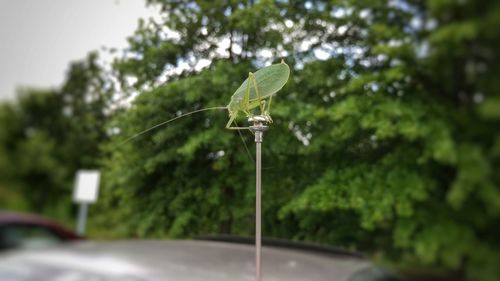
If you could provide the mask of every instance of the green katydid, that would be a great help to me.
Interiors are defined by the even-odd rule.
[[[240,112],[244,113],[248,118],[253,116],[251,110],[260,107],[260,115],[264,116],[268,122],[272,122],[270,111],[272,100],[272,96],[277,92],[285,85],[289,78],[290,70],[288,65],[282,60],[280,63],[271,65],[258,70],[254,73],[250,72],[248,77],[233,94],[229,104],[224,107],[215,107],[205,108],[189,112],[160,123],[142,131],[124,140],[121,144],[125,143],[133,139],[154,129],[186,116],[196,113],[209,110],[226,109],[229,114],[229,120],[226,126],[227,129],[236,130],[249,129],[249,127],[231,127],[232,123],[234,123]]]
[[[272,122],[270,115],[270,109],[272,101],[272,96],[284,86],[288,80],[290,72],[288,65],[282,60],[280,64],[274,64],[261,69],[254,73],[250,72],[248,77],[240,86],[231,97],[231,100],[227,107],[230,119],[226,125],[226,129],[247,129],[247,127],[230,127],[240,112],[245,113],[247,118],[252,116],[251,111],[253,108],[260,107],[260,115],[264,116],[268,122]],[[270,99],[269,100],[266,106],[266,99]]]

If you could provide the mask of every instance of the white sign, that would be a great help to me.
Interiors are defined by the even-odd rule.
[[[99,185],[100,173],[98,170],[79,170],[76,175],[76,181],[73,196],[73,201],[79,203],[96,203],[97,199]]]

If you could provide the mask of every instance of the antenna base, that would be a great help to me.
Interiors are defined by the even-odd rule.
[[[267,130],[269,127],[265,125],[269,122],[268,117],[260,115],[256,115],[258,116],[253,116],[248,119],[248,123],[249,122],[254,124],[248,128],[255,133],[255,142],[258,143],[262,143],[263,141],[263,132]]]

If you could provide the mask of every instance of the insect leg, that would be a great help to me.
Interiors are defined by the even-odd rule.
[[[252,79],[254,76],[252,72],[249,72],[247,83],[247,85],[245,93],[243,99],[243,103],[245,106],[249,103],[250,99],[250,83]]]
[[[247,117],[251,117],[252,115],[248,109],[250,108],[250,85],[252,81],[255,81],[255,75],[251,72],[249,72],[249,74],[247,86],[246,91],[244,97],[244,105],[242,110],[246,115]],[[258,96],[258,92],[256,92],[257,94]]]
[[[233,130],[246,130],[251,128],[248,127],[226,127],[226,129]]]
[[[273,94],[271,94],[269,98],[269,102],[267,106],[266,113],[268,114],[270,113],[270,109],[272,101]]]
[[[252,72],[251,75],[251,77],[249,77],[249,82],[252,81],[256,94],[256,97],[259,102],[261,99],[260,95],[258,90],[257,83],[255,76]],[[261,112],[262,113],[264,109],[262,103],[259,104]]]
[[[268,101],[267,107],[264,113],[264,117],[265,115],[267,119],[268,117],[268,122],[271,123],[272,123],[272,120],[270,115],[270,111],[272,100],[273,95],[271,94],[269,98],[269,103]]]
[[[250,81],[252,76],[253,78],[253,73],[249,72],[249,76],[247,85],[245,93],[243,99],[243,103],[245,107],[245,108],[241,110],[247,115],[247,117],[251,114],[246,109],[248,106],[250,98],[249,96],[250,88]],[[250,129],[247,127],[231,127],[232,122],[233,123],[237,116],[238,111],[234,112],[235,113],[230,112],[230,118],[227,124],[226,125],[226,129],[235,130]]]
[[[225,128],[228,129],[229,129],[232,123],[236,117],[236,115],[232,116],[234,115],[231,115],[229,121],[227,123]]]
[[[231,114],[229,121],[227,123],[225,128],[231,130],[240,130],[249,129],[249,127],[231,127],[231,125],[234,121],[237,116],[236,114],[232,115]]]

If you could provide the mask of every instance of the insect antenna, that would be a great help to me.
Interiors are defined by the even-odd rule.
[[[200,109],[189,112],[175,117],[165,121],[157,124],[151,127],[137,133],[117,144],[116,147],[120,146],[144,134],[157,128],[167,124],[181,118],[197,113],[205,111],[214,110],[223,110],[223,109],[227,110],[226,106],[222,107],[213,107]]]

